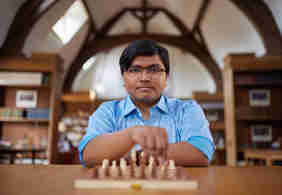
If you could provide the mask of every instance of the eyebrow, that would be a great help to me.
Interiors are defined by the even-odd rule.
[[[153,64],[147,67],[150,67],[148,68],[154,67],[158,67],[162,68],[161,65],[162,64]],[[132,65],[129,67],[142,68],[142,66],[137,64],[136,65]]]

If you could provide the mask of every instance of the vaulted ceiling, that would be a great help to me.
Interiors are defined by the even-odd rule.
[[[282,51],[282,44],[281,33],[272,12],[267,3],[262,0],[231,0],[227,1],[213,0],[180,0],[176,1],[168,0],[117,0],[113,1],[89,0],[82,0],[91,18],[91,27],[85,40],[77,56],[70,67],[67,71],[64,86],[65,91],[70,90],[74,79],[87,59],[99,52],[111,49],[129,42],[133,40],[146,38],[155,40],[165,44],[171,45],[191,54],[199,59],[214,79],[218,89],[222,90],[222,77],[220,68],[211,51],[202,28],[202,23],[206,21],[208,10],[212,9],[216,10],[221,8],[225,4],[231,5],[242,12],[253,25],[260,36],[263,42],[265,49],[267,55],[281,55]],[[5,41],[1,49],[1,55],[21,55],[25,43],[29,35],[34,27],[40,19],[59,3],[64,4],[67,8],[75,0],[26,0],[19,9],[11,25]],[[226,20],[232,22],[237,19],[230,15],[226,15]],[[64,11],[60,14],[63,15]]]

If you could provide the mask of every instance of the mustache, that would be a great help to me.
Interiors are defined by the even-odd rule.
[[[141,85],[143,86],[138,86],[136,87],[137,89],[142,88],[150,88],[154,89],[154,87],[150,85]]]

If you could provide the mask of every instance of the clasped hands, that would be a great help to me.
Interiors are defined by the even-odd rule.
[[[167,159],[168,143],[168,136],[167,132],[165,128],[150,126],[135,126],[130,128],[129,135],[134,144],[139,144],[141,147],[144,154],[143,158],[147,159],[147,163],[148,161],[149,156],[153,156],[159,165],[160,164],[164,163]]]

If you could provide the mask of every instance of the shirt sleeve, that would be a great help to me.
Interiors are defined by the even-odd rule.
[[[180,140],[182,141],[186,141],[191,144],[200,151],[207,157],[209,161],[212,159],[214,151],[215,151],[215,147],[212,136],[211,135],[209,127],[209,123],[205,116],[203,111],[199,104],[198,105],[195,101],[191,100],[192,101],[188,101],[183,104],[183,112],[181,112],[180,120],[182,121],[182,128],[180,128]]]
[[[78,147],[79,155],[80,160],[82,164],[84,164],[83,159],[83,151],[86,145],[97,136],[109,133],[112,133],[114,128],[113,116],[113,112],[111,108],[110,103],[103,103],[90,117],[88,122],[88,126],[86,129],[86,133],[80,142]]]

